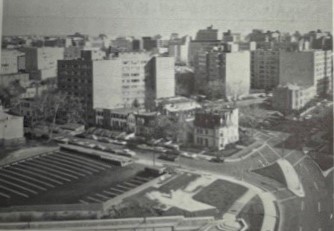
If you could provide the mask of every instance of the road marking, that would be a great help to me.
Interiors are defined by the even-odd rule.
[[[330,220],[334,219],[333,218],[333,213],[331,213],[330,216]]]
[[[295,167],[297,165],[307,157],[305,154],[304,156],[303,156],[292,165]]]
[[[259,163],[262,165],[262,167],[265,166],[265,165],[262,160],[259,159],[258,161],[259,161]],[[261,167],[261,166],[260,167]]]
[[[293,151],[295,150],[291,151],[284,156],[284,158],[286,158],[290,155],[296,151]]]
[[[271,146],[267,144],[268,148],[269,147],[280,159],[281,157]]]
[[[303,211],[305,207],[304,201],[302,199],[301,204],[301,211]]]
[[[303,165],[304,169],[309,173],[309,169],[305,166],[307,165]]]
[[[322,231],[322,228],[318,228],[318,231]]]
[[[319,188],[316,182],[314,182],[314,186],[317,191],[319,191]]]
[[[302,226],[299,226],[299,231],[302,231],[303,230]]]
[[[289,200],[297,198],[295,197],[297,196],[292,196],[290,197],[289,197],[279,200],[279,202],[284,202]]]
[[[269,164],[269,162],[260,151],[257,151],[262,158],[263,158],[265,162]]]
[[[318,212],[321,212],[321,204],[322,203],[318,202]]]

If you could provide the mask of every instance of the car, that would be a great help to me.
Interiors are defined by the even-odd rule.
[[[167,151],[167,149],[162,147],[154,147],[154,151],[163,152],[161,153],[166,153]]]
[[[220,163],[224,163],[224,159],[222,158],[217,157],[213,158],[209,161],[211,162]]]
[[[96,147],[96,149],[104,151],[107,150],[107,147],[104,146],[100,144],[96,145],[95,149]]]
[[[173,162],[177,161],[179,159],[179,155],[163,154],[159,156],[158,159],[160,159]]]
[[[312,118],[312,115],[306,115],[305,118],[307,120]]]

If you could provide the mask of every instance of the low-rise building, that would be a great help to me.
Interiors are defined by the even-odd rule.
[[[152,134],[154,134],[154,131],[156,123],[157,113],[155,112],[147,112],[143,113],[140,113],[135,115],[135,125],[136,123],[135,135],[141,137],[152,137]]]
[[[226,145],[237,142],[239,140],[238,109],[236,108],[228,108],[217,111],[213,111],[205,110],[199,111],[195,113],[194,128],[194,145],[204,147],[220,150],[225,149]]]
[[[20,85],[25,88],[26,86],[27,88],[30,82],[29,79],[29,74],[27,73],[11,73],[9,74],[0,74],[0,86],[4,87],[4,88],[8,87],[11,83],[15,81],[19,82]]]
[[[316,93],[316,86],[304,87],[293,84],[288,84],[286,85],[281,85],[274,89],[273,94],[272,104],[274,109],[279,111],[286,115],[291,113],[295,111],[298,111],[304,107],[308,102],[315,97]]]
[[[107,128],[113,130],[129,132],[134,132],[136,127],[136,123],[135,116],[138,112],[138,110],[133,108],[134,109],[128,108],[119,108],[117,109],[95,109],[95,113],[96,123],[97,126],[102,126],[103,128]]]
[[[196,110],[202,107],[201,106],[198,102],[195,101],[195,100],[180,96],[175,96],[177,97],[162,98],[155,100],[156,106],[156,108],[161,114],[176,118],[182,116],[185,118],[193,118]]]
[[[6,146],[15,145],[22,143],[25,141],[24,135],[23,122],[23,118],[24,117],[11,115],[6,113],[0,109],[0,145]]]

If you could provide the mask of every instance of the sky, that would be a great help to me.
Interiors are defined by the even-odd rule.
[[[319,29],[332,32],[332,0],[4,0],[3,13],[3,35],[24,35],[28,34],[45,35],[63,35],[78,32],[86,34],[95,35],[102,33],[113,36],[143,36],[160,34],[167,37],[174,32],[184,35],[188,34],[194,36],[196,31],[211,25],[215,28],[225,31],[229,29],[236,32],[247,33],[256,28],[267,30],[279,30],[283,32],[292,32],[297,30],[303,33],[312,30]]]

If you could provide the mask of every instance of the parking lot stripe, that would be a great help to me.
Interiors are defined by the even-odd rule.
[[[88,157],[79,156],[79,155],[72,154],[65,152],[58,152],[61,154],[73,157],[77,159],[80,159],[86,162],[87,162],[97,165],[101,168],[110,168],[113,166],[109,165],[108,165],[104,163],[96,161]]]
[[[22,196],[26,198],[28,198],[30,197],[26,194],[20,192],[16,190],[6,187],[2,185],[0,185],[0,189],[1,188],[14,194]]]
[[[41,163],[34,163],[28,162],[30,163],[26,163],[26,164],[41,168],[42,169],[47,170],[53,172],[57,174],[63,175],[69,177],[73,179],[78,179],[78,177],[71,174],[66,173],[62,171],[56,170],[56,169],[52,167],[53,168],[44,167],[46,166],[39,164]]]
[[[17,188],[19,188],[34,194],[36,195],[38,193],[35,191],[20,185],[16,184],[0,178],[0,181],[9,185],[13,186]]]
[[[141,184],[146,183],[141,180],[137,180],[139,179],[132,178],[132,179],[128,181],[133,182],[134,182],[138,184]]]
[[[105,200],[109,200],[110,198],[103,195],[99,193],[96,193],[95,196],[99,197]]]
[[[100,203],[104,201],[102,201],[100,200],[92,197],[90,196],[88,196],[85,198],[91,201]]]
[[[113,193],[107,190],[105,190],[102,192],[113,197],[115,197],[120,194]]]
[[[130,186],[131,187],[138,187],[138,184],[131,183],[127,181],[128,182],[125,182],[122,184]]]
[[[14,171],[7,169],[2,169],[2,171],[4,171],[9,174],[13,175],[27,179],[28,179],[37,183],[39,183],[49,187],[54,188],[55,186],[51,184],[37,179],[26,175],[24,175],[15,171]]]
[[[118,189],[113,187],[112,189],[111,187],[111,190],[122,193],[126,192],[123,190]],[[119,194],[118,193],[118,195],[119,195]]]
[[[46,176],[40,174],[35,172],[29,171],[28,170],[16,167],[10,167],[17,171],[21,172],[22,173],[27,173],[25,174],[36,176],[40,178],[45,179],[52,182],[57,184],[62,185],[63,183],[59,181]]]
[[[51,155],[53,156],[49,156],[48,159],[51,159],[55,161],[62,162],[68,164],[72,165],[70,166],[75,166],[77,168],[83,168],[93,172],[99,172],[100,170],[95,168],[95,167],[90,166],[87,164],[76,161],[78,160],[74,158],[68,158],[63,156],[57,155]]]
[[[80,173],[76,171],[75,171],[59,166],[58,166],[55,164],[51,162],[50,161],[50,160],[39,159],[37,160],[38,159],[34,160],[34,161],[42,164],[46,166],[50,166],[49,167],[58,169],[62,171],[68,172],[74,175],[77,175],[83,177],[87,175],[85,174]]]
[[[137,176],[133,179],[137,179],[141,181],[146,182],[150,179],[146,178],[145,178]]]
[[[86,170],[88,169],[82,166],[81,167],[79,166],[74,166],[77,164],[72,163],[69,161],[65,161],[58,159],[50,159],[50,161],[53,161],[55,163],[63,166],[77,171],[82,172],[86,174],[91,175],[93,174],[93,171],[89,170]],[[94,172],[99,172],[95,170],[94,170]]]
[[[114,187],[117,187],[123,189],[125,189],[127,191],[131,189],[132,189],[132,187],[126,186],[119,184]]]
[[[42,187],[27,181],[25,181],[21,179],[17,178],[13,176],[2,173],[1,172],[1,177],[6,177],[4,178],[10,179],[15,181],[20,182],[22,183],[30,186],[41,190],[46,191],[46,188]]]
[[[33,171],[38,172],[42,174],[48,175],[48,176],[56,178],[60,180],[64,180],[65,181],[70,182],[72,181],[68,179],[60,176],[56,174],[54,174],[44,170],[33,168],[35,167],[27,166],[27,164],[23,164],[19,166],[22,168],[23,168]]]
[[[89,204],[89,202],[87,202],[84,200],[79,200],[80,203],[85,204]]]
[[[69,162],[76,166],[82,167],[89,170],[94,172],[98,172],[102,170],[105,170],[106,168],[98,166],[94,164],[87,162],[89,161],[84,161],[78,158],[62,155],[55,155],[59,161],[63,160],[63,161],[68,163]]]
[[[4,193],[0,192],[0,196],[10,199],[8,198],[11,198],[10,195],[8,195]]]

